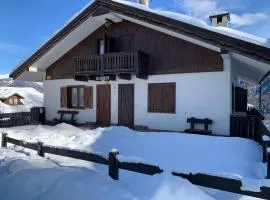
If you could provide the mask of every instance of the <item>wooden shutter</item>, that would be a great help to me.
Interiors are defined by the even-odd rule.
[[[67,93],[67,87],[62,87],[60,93],[61,93],[60,100],[61,108],[67,108],[67,95],[68,91]]]
[[[162,97],[163,103],[162,101],[163,106],[162,111],[165,113],[175,113],[176,95],[176,90],[175,83],[167,83],[169,84],[164,84],[162,88],[163,98]]]
[[[176,87],[175,83],[154,83],[148,85],[148,112],[161,113],[175,113],[176,95]]]
[[[91,108],[89,109],[93,108],[93,87],[85,87],[84,90],[84,98],[85,108]]]

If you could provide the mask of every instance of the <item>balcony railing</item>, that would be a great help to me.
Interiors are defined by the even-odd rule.
[[[138,51],[136,52],[128,52],[110,53],[102,55],[93,55],[85,57],[80,57],[74,58],[74,62],[75,72],[76,75],[93,75],[102,76],[108,74],[118,74],[123,73],[134,74],[137,76],[147,76],[148,72],[148,58],[147,54],[142,52]]]

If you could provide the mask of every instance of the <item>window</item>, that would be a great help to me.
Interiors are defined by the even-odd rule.
[[[102,55],[105,54],[105,40],[104,39],[100,39],[99,41],[98,39],[98,54]]]
[[[148,84],[148,112],[155,113],[175,113],[176,93],[176,84],[174,83],[151,83],[153,84]]]
[[[18,99],[16,98],[14,98],[14,105],[17,105],[18,103]]]
[[[64,108],[82,108],[80,109],[87,108],[93,108],[93,87],[81,86],[69,86],[67,87],[62,87],[60,92],[61,94],[60,99],[61,107]]]
[[[218,24],[222,22],[222,17],[217,17],[217,22]]]
[[[12,97],[8,99],[8,104],[11,105],[17,105],[18,103],[18,99],[14,97]]]
[[[10,105],[11,105],[15,104],[13,102],[13,98],[9,98],[9,100],[8,100]]]
[[[69,91],[71,91],[71,95],[70,96],[71,98],[69,102],[71,102],[71,107],[74,108],[84,108],[84,87],[70,87]]]

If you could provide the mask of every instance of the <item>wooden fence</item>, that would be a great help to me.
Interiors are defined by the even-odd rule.
[[[253,197],[265,199],[270,199],[270,188],[268,187],[262,187],[260,188],[260,192],[249,191],[245,191],[241,189],[242,185],[241,181],[239,180],[221,177],[198,173],[200,174],[185,174],[176,172],[172,172],[172,175],[180,177],[189,180],[192,184],[201,186],[215,189],[223,191],[230,192]]]
[[[0,116],[0,127],[9,127],[20,126],[36,124],[43,124],[45,121],[45,108],[41,107],[33,107],[35,108],[31,108],[30,112],[26,112],[10,113],[1,113]]]
[[[61,148],[45,145],[44,146],[42,142],[32,143],[27,142],[8,137],[6,133],[2,133],[2,147],[7,147],[7,143],[9,143],[20,146],[37,151],[37,155],[44,157],[46,152],[47,153],[66,157],[73,158],[88,161],[109,166],[109,175],[115,180],[119,180],[119,169],[122,169],[139,173],[143,174],[150,175],[158,174],[164,171],[157,166],[141,163],[136,163],[120,161],[116,158],[119,152],[115,151],[109,152],[108,159],[100,155],[95,154],[91,153],[78,151],[65,148]]]
[[[121,161],[117,159],[119,152],[117,151],[113,151],[109,153],[108,158],[101,155],[85,152],[78,151],[64,148],[60,148],[51,146],[44,145],[42,142],[32,143],[27,142],[8,137],[7,133],[2,133],[2,139],[1,143],[2,147],[7,147],[7,143],[9,143],[20,146],[37,151],[37,155],[44,157],[46,153],[73,158],[105,165],[108,165],[108,173],[111,178],[115,180],[119,180],[119,170],[121,169],[143,174],[150,175],[160,174],[164,171],[158,166],[142,163],[137,163]],[[270,188],[266,187],[262,187],[260,192],[245,191],[241,190],[242,184],[240,180],[231,179],[215,176],[204,174],[194,174],[196,175],[189,174],[189,175],[181,173],[176,172],[172,172],[172,175],[177,176],[184,178],[188,180],[193,184],[206,187],[228,192],[251,196],[259,198],[269,199],[270,195]],[[270,155],[267,160],[269,161]],[[270,166],[268,170],[269,173]]]

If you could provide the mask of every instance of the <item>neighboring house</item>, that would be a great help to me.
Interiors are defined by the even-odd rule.
[[[30,108],[35,107],[42,107],[43,105],[43,94],[32,88],[26,87],[20,87],[22,88],[14,87],[0,87],[0,113],[22,112],[26,112],[30,110]]]
[[[21,100],[25,98],[20,95],[16,93],[14,93],[6,94],[1,92],[1,87],[0,89],[0,101],[8,105],[13,106],[23,105],[22,101]]]
[[[246,111],[246,94],[236,86],[239,78],[258,83],[270,69],[270,57],[269,40],[240,32],[226,27],[230,19],[228,13],[211,16],[212,26],[191,17],[171,12],[153,10],[144,5],[124,1],[102,0],[96,0],[78,14],[46,43],[12,72],[11,77],[15,79],[39,81],[44,79],[44,103],[47,120],[53,120],[57,115],[59,109],[78,110],[77,120],[82,123],[87,122],[92,122],[102,125],[117,124],[131,127],[140,126],[156,129],[182,131],[189,127],[186,119],[190,117],[207,118],[214,120],[211,129],[216,134],[228,135],[230,131],[230,117],[233,113]]]

